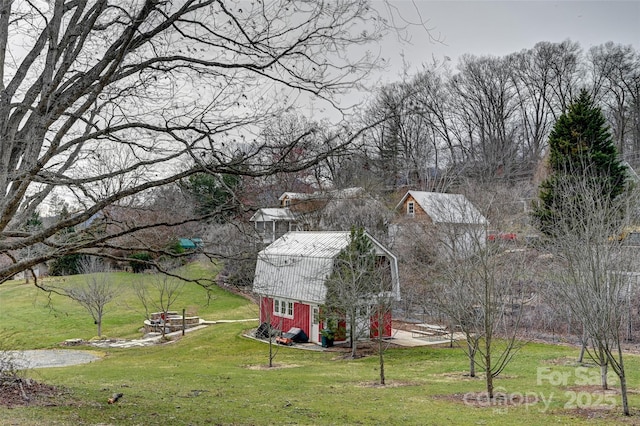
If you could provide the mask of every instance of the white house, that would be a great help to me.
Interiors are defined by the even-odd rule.
[[[297,221],[296,216],[289,208],[261,208],[254,213],[250,219],[253,224],[258,234],[262,239],[263,243],[271,243],[285,234],[290,231],[300,230],[300,226]]]
[[[409,240],[416,237],[416,228],[420,228],[424,231],[435,230],[439,238],[440,247],[445,248],[451,255],[468,253],[475,248],[483,246],[486,242],[488,221],[464,195],[417,191],[408,191],[397,204],[398,221],[391,227],[390,232],[392,239],[396,243],[412,244]],[[412,228],[410,232],[405,232],[408,228]]]

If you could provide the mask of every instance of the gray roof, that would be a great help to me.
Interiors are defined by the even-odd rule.
[[[250,219],[250,221],[255,222],[278,221],[296,221],[295,215],[291,212],[289,208],[261,208],[255,212]]]
[[[487,220],[473,205],[463,194],[456,194],[440,193],[417,191],[408,191],[398,204],[396,209],[402,206],[405,200],[411,195],[423,210],[427,213],[434,223],[471,224],[486,224]]]
[[[258,256],[253,287],[254,291],[259,294],[321,304],[325,301],[326,291],[325,282],[331,273],[333,266],[333,259],[350,243],[350,232],[346,231],[324,232],[309,232],[293,231],[286,234],[261,251]],[[399,297],[399,285],[397,281],[397,261],[394,255],[379,244],[376,240],[369,236],[379,254],[385,254],[393,263],[394,287]]]
[[[338,255],[341,250],[348,245],[350,238],[350,232],[346,231],[305,232],[300,231],[288,233],[264,249],[261,253],[267,255],[281,255],[296,256],[296,255],[308,257],[332,258]]]
[[[316,191],[312,193],[307,193],[285,192],[278,198],[281,201],[286,198],[301,200],[326,199],[346,199],[359,197],[367,194],[364,188],[360,187],[352,187],[348,188],[335,190],[330,190]]]

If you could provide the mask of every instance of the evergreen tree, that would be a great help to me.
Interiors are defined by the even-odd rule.
[[[214,175],[203,173],[198,173],[189,177],[186,181],[182,182],[182,188],[186,190],[193,198],[196,205],[196,213],[203,215],[207,215],[214,214],[214,221],[221,223],[238,212],[238,207],[234,192],[240,187],[241,179],[238,175],[224,174]]]
[[[346,318],[352,350],[352,357],[356,355],[356,342],[363,332],[360,328],[358,320],[364,318],[368,320],[371,308],[370,301],[370,295],[380,293],[380,278],[376,271],[376,256],[373,244],[365,232],[363,228],[352,228],[349,245],[342,250],[335,260],[333,270],[326,283],[327,291],[323,311],[326,319],[335,323]]]
[[[533,216],[542,232],[548,236],[556,236],[556,224],[563,219],[563,210],[568,208],[579,209],[581,205],[588,205],[582,201],[583,191],[566,191],[574,180],[582,185],[586,179],[602,196],[603,200],[611,202],[626,190],[627,168],[619,159],[618,153],[600,108],[596,105],[587,91],[583,89],[577,98],[568,107],[566,112],[559,117],[549,136],[549,163],[550,175],[540,186],[539,198],[540,202],[533,212]],[[580,220],[575,211],[570,215],[564,215],[572,220]]]

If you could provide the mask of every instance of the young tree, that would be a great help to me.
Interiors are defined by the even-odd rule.
[[[590,174],[585,173],[581,176],[575,175],[556,181],[555,190],[565,201],[561,207],[563,212],[553,224],[554,233],[562,236],[549,241],[548,246],[556,261],[551,276],[555,296],[565,304],[582,325],[584,331],[583,348],[594,362],[601,367],[602,387],[608,388],[607,373],[610,366],[620,381],[622,406],[624,414],[629,415],[627,395],[626,374],[623,357],[622,342],[624,334],[625,319],[628,314],[628,302],[631,275],[638,260],[633,248],[626,247],[616,237],[624,225],[630,223],[633,213],[638,207],[637,194],[620,195],[611,201],[604,190],[609,184],[606,180],[594,180]],[[582,194],[578,201],[576,193]]]
[[[449,317],[453,325],[459,327],[466,337],[466,347],[463,347],[469,359],[471,376],[475,376],[475,366],[479,366],[484,372],[487,394],[491,400],[494,396],[494,379],[502,373],[523,343],[519,338],[519,333],[524,310],[525,296],[524,273],[529,255],[524,251],[511,251],[491,245],[479,249],[472,255],[462,258],[446,267],[442,276],[438,292],[438,305]]]
[[[388,292],[382,291],[374,296],[374,303],[372,307],[372,317],[374,321],[374,326],[372,331],[373,337],[376,343],[379,369],[379,385],[386,385],[386,375],[384,354],[389,345],[384,338],[384,325],[387,318],[391,313],[395,301],[397,300]],[[382,288],[391,288],[391,283],[389,281],[391,277],[390,272],[379,269],[377,271],[378,278],[382,284]]]
[[[325,316],[338,321],[346,318],[349,337],[352,351],[351,356],[355,358],[357,351],[357,342],[364,334],[370,330],[370,320],[376,309],[384,309],[383,296],[391,294],[391,280],[382,278],[387,272],[390,276],[390,270],[386,264],[381,264],[376,254],[373,244],[362,228],[352,228],[349,245],[341,251],[335,260],[332,272],[325,284],[327,289],[325,307]]]
[[[260,325],[256,331],[256,337],[268,340],[268,367],[270,368],[274,367],[274,361],[279,351],[279,347],[275,339],[278,333],[282,332],[283,318],[274,316],[274,311],[276,308],[271,306],[272,300],[263,294],[258,294],[260,302],[259,307],[264,313],[264,322]]]
[[[429,275],[425,277],[433,289],[431,294],[438,310],[448,318],[452,327],[457,328],[465,335],[466,341],[463,348],[469,359],[469,375],[475,376],[477,366],[485,372],[486,390],[489,398],[494,398],[494,379],[502,373],[522,345],[518,335],[524,310],[525,272],[535,257],[524,250],[512,250],[497,243],[493,244],[487,243],[487,221],[475,208],[471,209],[468,200],[464,197],[443,198],[440,205],[432,206],[433,212],[441,218],[442,223],[430,227],[431,244],[437,247],[437,255],[432,257],[434,265],[429,265]],[[491,210],[490,205],[493,200],[485,200],[483,211]]]
[[[343,133],[340,128],[327,132],[322,142],[292,161],[286,154],[297,148],[304,135],[284,141],[252,140],[257,129],[291,109],[301,97],[334,105],[334,96],[357,85],[377,63],[367,52],[357,56],[350,48],[378,40],[387,25],[364,0],[317,2],[281,0],[265,3],[229,4],[213,0],[189,0],[181,2],[84,0],[44,2],[3,1],[0,5],[0,230],[0,253],[7,253],[43,242],[48,249],[0,268],[0,282],[39,263],[71,253],[90,252],[93,247],[109,247],[115,238],[159,223],[121,224],[117,231],[96,233],[94,228],[82,226],[107,207],[144,201],[147,191],[198,174],[263,176],[306,169],[348,146],[361,132]],[[70,216],[58,218],[41,229],[23,230],[24,222],[54,193],[67,200],[72,208]],[[217,211],[180,219],[178,223],[211,218]],[[57,238],[64,229],[74,229],[72,238]],[[172,226],[175,221],[162,221],[162,226]]]
[[[97,327],[97,337],[102,337],[102,323],[105,312],[106,305],[112,301],[117,297],[117,291],[113,286],[113,278],[109,267],[99,258],[88,256],[84,256],[78,262],[78,273],[83,274],[84,282],[75,287],[67,288],[50,288],[50,290],[63,294],[80,304],[91,316]]]
[[[582,186],[585,177],[593,181],[593,187],[601,190],[600,199],[612,201],[624,191],[626,186],[627,172],[626,168],[621,162],[601,111],[595,104],[586,90],[582,90],[579,95],[569,106],[566,112],[558,118],[549,136],[549,168],[550,176],[540,185],[539,204],[534,208],[533,216],[542,232],[551,237],[558,236],[556,224],[564,220],[579,219],[579,215],[572,214],[563,218],[563,209],[567,208],[566,197],[568,193],[558,187],[567,187],[566,180],[574,176],[578,179],[577,185]],[[572,213],[582,205],[583,197],[580,193],[570,194],[574,202],[570,204]]]
[[[588,354],[601,368],[602,386],[607,388],[607,370],[610,365],[620,380],[622,406],[625,414],[629,415],[626,384],[626,376],[621,345],[622,324],[626,313],[624,302],[628,296],[628,272],[632,270],[633,253],[621,247],[617,236],[632,219],[638,205],[636,197],[629,191],[626,168],[620,161],[603,116],[586,91],[582,91],[578,97],[558,120],[550,136],[550,163],[551,175],[541,185],[539,207],[533,212],[541,231],[548,236],[548,247],[559,261],[554,279],[561,284],[554,286],[558,295],[582,324],[584,332],[583,350],[587,349],[587,342],[591,342],[594,351]]]
[[[158,274],[153,277],[150,286],[140,281],[134,285],[134,289],[145,310],[146,319],[150,319],[151,310],[161,313],[161,332],[162,338],[165,338],[167,328],[166,325],[169,321],[169,315],[171,307],[173,306],[182,292],[185,282],[174,277]]]

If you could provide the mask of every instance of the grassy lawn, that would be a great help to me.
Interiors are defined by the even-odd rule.
[[[594,408],[596,403],[609,404],[611,397],[602,395],[589,381],[599,376],[595,367],[577,369],[574,361],[578,351],[574,348],[528,343],[496,382],[497,390],[514,398],[514,404],[478,404],[474,395],[483,390],[483,380],[464,376],[467,360],[460,349],[427,347],[388,349],[385,357],[388,386],[375,386],[378,375],[378,359],[374,356],[352,360],[343,359],[337,352],[317,352],[281,347],[275,360],[279,368],[266,369],[268,345],[242,337],[242,332],[258,323],[229,323],[213,325],[166,344],[141,348],[99,350],[104,356],[102,360],[89,364],[63,368],[32,370],[27,373],[32,379],[66,388],[70,403],[41,407],[0,408],[0,424],[35,425],[47,424],[68,425],[263,425],[276,424],[367,425],[390,424],[416,425],[467,424],[508,425],[585,424],[633,423],[640,419],[638,388],[640,381],[640,358],[627,356],[631,407],[635,415],[630,419],[622,418],[617,392],[612,410]],[[49,301],[43,293],[28,285],[13,282],[0,286],[0,329],[12,334],[12,346],[23,348],[55,347],[66,338],[93,338],[96,329],[89,317],[78,305],[56,296]],[[257,307],[237,296],[217,290],[208,305],[205,290],[190,284],[176,306],[177,310],[185,309],[206,319],[236,319],[257,317]],[[130,289],[132,281],[142,277],[129,274],[117,274],[122,295],[105,316],[104,333],[111,337],[138,338],[144,312]],[[118,391],[125,395],[117,404],[107,405],[107,398]],[[191,273],[215,273],[199,268]],[[571,407],[584,405],[586,410]]]

